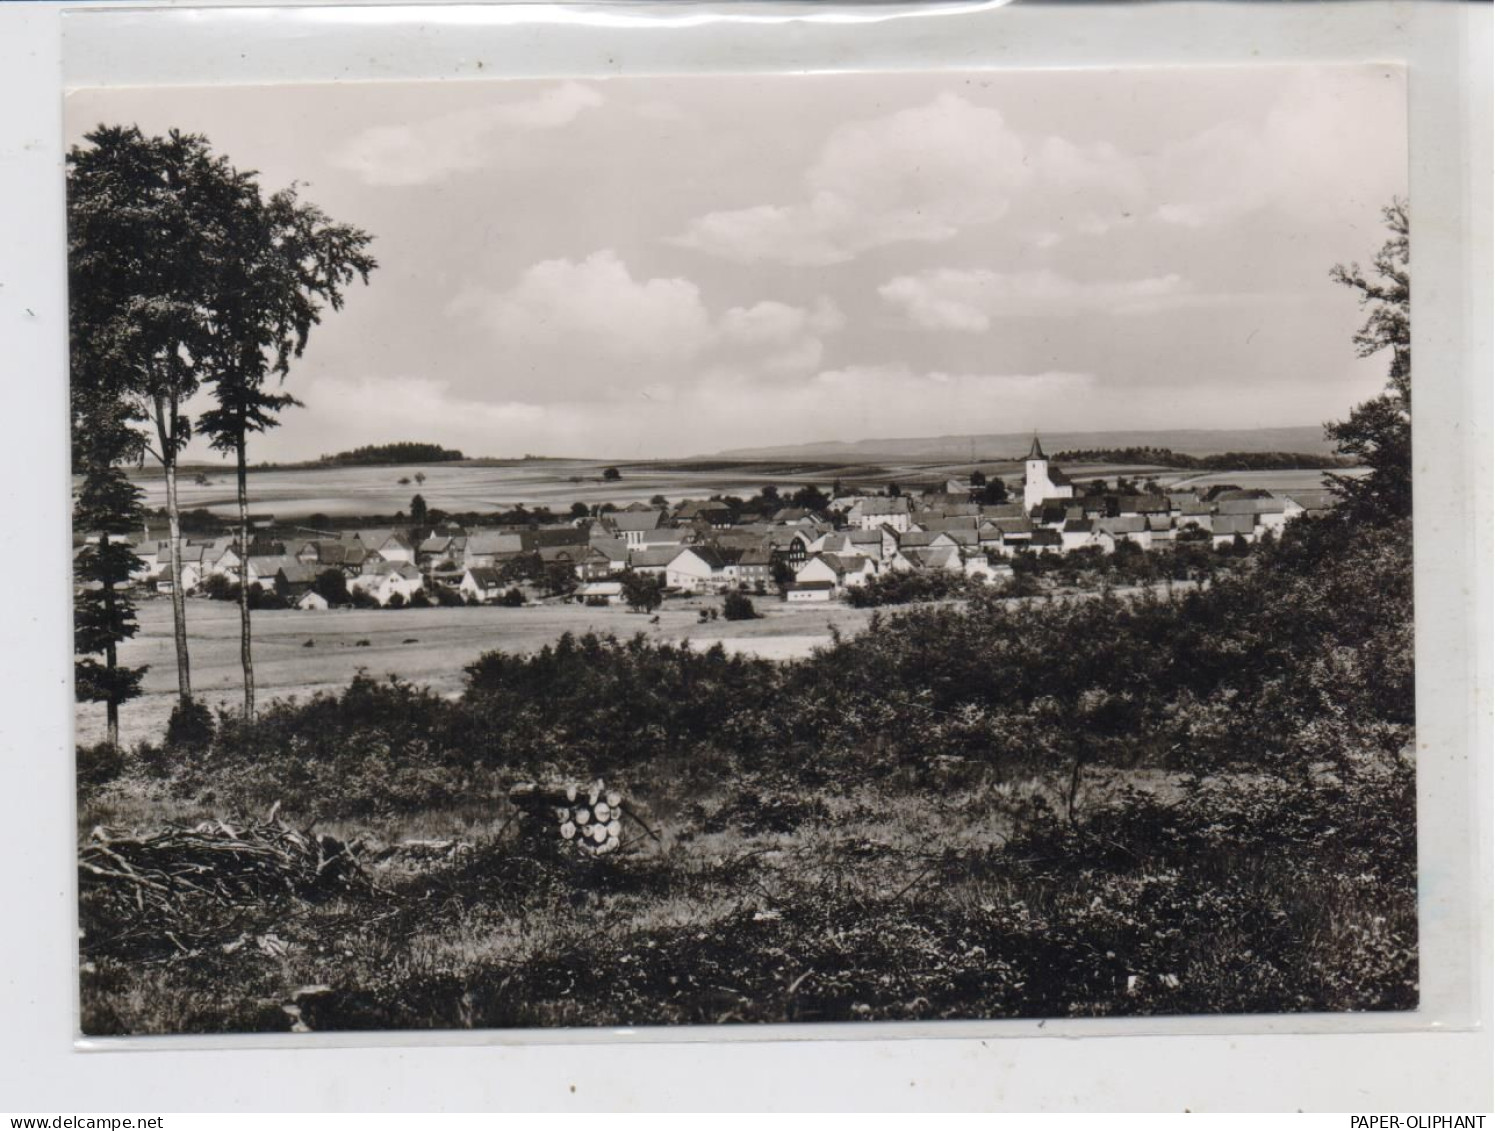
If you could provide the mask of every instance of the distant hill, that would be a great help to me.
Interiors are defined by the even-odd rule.
[[[814,442],[807,444],[725,450],[714,455],[718,458],[761,460],[776,459],[859,462],[961,462],[974,458],[988,461],[1005,457],[1018,459],[1025,455],[1032,440],[1032,433],[1012,433]],[[1188,455],[1204,456],[1235,452],[1294,452],[1330,455],[1334,446],[1325,440],[1319,426],[1248,429],[1170,429],[1103,432],[1042,431],[1039,436],[1046,451],[1140,448],[1165,448]]]

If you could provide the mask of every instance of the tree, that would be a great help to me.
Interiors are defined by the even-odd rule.
[[[422,495],[418,493],[412,497],[410,505],[410,519],[413,525],[421,527],[426,524],[428,516],[428,506]]]
[[[722,614],[725,619],[731,621],[756,619],[757,614],[750,598],[741,592],[732,592],[727,594],[724,600]]]
[[[140,695],[140,681],[148,668],[119,665],[116,647],[137,632],[133,603],[125,590],[131,575],[142,563],[123,536],[134,526],[138,515],[140,492],[117,465],[88,466],[74,504],[74,524],[81,530],[97,532],[98,542],[84,545],[75,558],[75,572],[80,588],[74,603],[75,698],[80,702],[103,702],[106,707],[107,741],[111,747],[119,744],[119,705]]]
[[[227,174],[215,215],[224,237],[204,297],[207,351],[204,378],[211,386],[216,406],[202,415],[199,426],[214,449],[235,455],[240,545],[248,546],[247,442],[250,435],[278,426],[280,411],[300,404],[293,396],[268,389],[271,377],[284,381],[293,360],[302,356],[312,328],[320,323],[324,308],[341,309],[346,288],[356,280],[366,281],[377,263],[365,250],[373,237],[357,228],[332,222],[314,205],[300,200],[294,185],[263,199],[253,173],[241,173],[225,166]],[[254,717],[255,699],[249,593],[241,592],[241,660],[246,720]],[[424,522],[425,504],[418,494],[421,512],[416,522]]]
[[[627,570],[621,576],[622,594],[630,609],[636,612],[651,612],[663,603],[663,587],[658,578]]]
[[[900,486],[895,482],[889,482],[886,489],[887,496],[893,498],[900,497],[902,493]]]
[[[143,426],[139,449],[163,467],[172,577],[182,576],[181,533],[177,483],[179,458],[193,432],[183,406],[200,389],[208,347],[202,297],[211,291],[217,248],[224,243],[223,201],[234,192],[232,169],[210,153],[203,139],[174,131],[166,137],[146,138],[137,127],[98,127],[67,158],[69,309],[73,383],[108,389],[122,404],[121,417]],[[180,705],[191,701],[191,685],[184,595],[179,583],[171,588]]]
[[[341,569],[332,568],[319,572],[312,585],[312,589],[326,600],[328,604],[334,606],[348,603],[350,599],[345,577]]]
[[[668,500],[663,494],[656,494],[649,499],[651,506],[665,508],[669,505]]]
[[[602,471],[602,478],[606,481],[616,481],[621,479],[621,474],[618,468],[613,466],[609,466]]]
[[[79,702],[103,702],[106,706],[107,742],[117,747],[119,705],[140,694],[140,681],[147,668],[126,668],[117,662],[117,646],[138,631],[128,587],[131,576],[143,566],[127,538],[143,519],[140,490],[129,480],[121,465],[138,461],[144,448],[128,390],[129,370],[93,353],[96,344],[74,327],[70,390],[72,468],[81,479],[74,500],[74,529],[93,535],[97,541],[86,542],[75,557],[74,567],[78,590],[74,605],[75,697]]]
[[[554,562],[545,564],[542,575],[542,585],[549,596],[562,596],[574,592],[579,582],[574,569],[570,564],[563,562]]]
[[[590,511],[588,505],[582,501],[578,501],[573,503],[570,509],[570,514],[573,519],[584,519],[590,516]]]
[[[1329,475],[1330,486],[1340,501],[1340,512],[1348,521],[1384,524],[1409,517],[1412,509],[1411,414],[1412,403],[1410,318],[1409,215],[1406,201],[1396,199],[1382,211],[1385,224],[1392,234],[1375,257],[1370,273],[1362,270],[1358,262],[1331,268],[1331,279],[1357,292],[1360,305],[1368,310],[1367,320],[1353,339],[1359,356],[1366,358],[1389,348],[1391,355],[1386,392],[1355,407],[1346,421],[1325,424],[1325,437],[1335,442],[1337,453],[1351,457],[1370,470],[1363,478]]]
[[[972,471],[969,481],[972,487],[978,489],[987,485],[987,478],[983,472],[982,473],[979,468]]]
[[[427,477],[423,471],[417,471],[413,478],[418,486],[422,486],[426,480]]]
[[[829,500],[821,490],[813,485],[806,485],[795,492],[791,499],[791,503],[794,507],[815,512],[823,512],[829,504]]]
[[[1005,483],[1000,477],[993,477],[987,480],[975,494],[975,500],[982,505],[1000,505],[1007,502],[1009,498],[1009,493]]]

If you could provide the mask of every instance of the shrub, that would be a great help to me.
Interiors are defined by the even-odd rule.
[[[519,588],[513,587],[506,591],[498,600],[498,604],[505,607],[521,607],[526,603],[524,594]]]
[[[391,609],[401,609],[405,607],[407,603],[406,599],[403,594],[396,592],[391,594],[386,603],[384,608]]]
[[[179,701],[170,714],[165,737],[165,746],[169,749],[204,749],[212,743],[216,729],[212,713],[206,705],[194,699],[183,702]]]
[[[432,603],[430,599],[426,594],[424,590],[419,590],[410,598],[409,605],[412,608],[427,608],[432,607]]]
[[[78,746],[76,750],[76,779],[79,792],[86,795],[119,778],[127,769],[129,760],[125,751],[119,746],[105,742],[90,746]]]
[[[756,619],[758,615],[750,598],[744,594],[737,591],[726,595],[723,603],[722,614],[727,621],[734,621]]]

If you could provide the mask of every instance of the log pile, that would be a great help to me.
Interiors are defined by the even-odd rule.
[[[80,883],[87,889],[103,889],[134,904],[138,910],[171,914],[184,898],[236,906],[279,894],[310,900],[370,886],[351,848],[333,837],[296,830],[272,813],[265,820],[211,821],[191,826],[168,826],[147,835],[122,835],[96,827],[79,852]]]
[[[615,853],[623,844],[623,824],[625,817],[638,821],[618,791],[607,789],[604,782],[599,779],[588,785],[541,786],[535,783],[523,783],[513,787],[507,796],[518,810],[522,837],[540,847],[593,857]]]

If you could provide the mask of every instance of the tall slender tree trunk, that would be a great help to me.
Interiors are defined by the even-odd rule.
[[[175,456],[163,461],[165,473],[172,580],[171,590],[180,702],[185,705],[192,700],[189,656],[186,623],[185,596],[182,581],[181,533],[177,489],[177,470]]]
[[[114,690],[113,676],[116,668],[117,656],[115,643],[111,638],[105,648],[106,669],[109,675],[110,694],[106,701],[107,742],[112,747],[118,747],[119,727],[119,702]],[[114,625],[116,596],[113,575],[106,568],[101,571],[103,575],[105,618],[107,624]],[[108,561],[109,538],[106,532],[100,534],[100,549],[103,563]]]
[[[251,617],[247,571],[249,540],[249,522],[248,518],[246,448],[244,434],[241,429],[236,447],[237,497],[239,516],[239,537],[245,566],[241,570],[240,599],[241,641],[241,657],[244,687],[244,716],[247,721],[252,721],[255,713],[255,689],[251,641]]]

